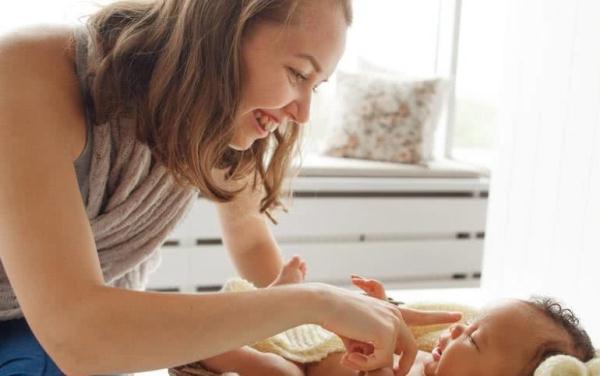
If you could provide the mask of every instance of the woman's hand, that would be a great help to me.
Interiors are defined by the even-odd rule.
[[[348,349],[342,360],[342,364],[353,369],[364,371],[369,371],[393,366],[393,353],[402,355],[398,366],[395,371],[396,375],[406,375],[414,361],[417,354],[417,346],[408,326],[447,323],[451,323],[460,319],[461,313],[418,311],[399,307],[384,300],[358,294],[348,290],[326,285],[317,284],[326,299],[323,301],[326,305],[321,312],[326,313],[318,323],[325,328],[341,336]],[[367,285],[374,287],[374,282],[368,282]]]

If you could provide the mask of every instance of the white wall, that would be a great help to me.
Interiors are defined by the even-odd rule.
[[[99,6],[115,1],[113,0],[54,0],[50,1],[44,0],[21,0],[17,1],[6,1],[2,2],[0,14],[0,34],[26,25],[47,24],[72,24],[79,23],[81,18],[94,12]]]
[[[596,340],[596,346],[600,345],[600,272],[600,43],[600,2],[596,0],[507,0],[505,68],[496,162],[492,174],[490,203],[484,259],[483,287],[495,295],[526,295],[533,292],[559,297],[571,305]]]

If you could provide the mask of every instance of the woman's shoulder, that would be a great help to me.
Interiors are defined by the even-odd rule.
[[[0,126],[28,126],[37,127],[34,134],[60,134],[63,138],[71,156],[75,160],[85,145],[86,131],[83,103],[75,70],[73,40],[73,28],[68,26],[33,26],[14,30],[0,36],[0,109],[0,120],[8,118],[12,121],[0,121]]]
[[[57,73],[72,70],[74,59],[73,36],[73,27],[53,25],[38,25],[18,28],[0,35],[0,73],[23,73],[25,79],[29,76],[34,78],[57,83],[61,78]]]

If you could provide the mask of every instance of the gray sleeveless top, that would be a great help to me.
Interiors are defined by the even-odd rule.
[[[143,290],[149,274],[160,264],[159,247],[176,225],[189,211],[199,192],[194,188],[178,186],[163,165],[154,160],[148,147],[136,138],[135,120],[125,118],[101,124],[94,124],[90,115],[93,108],[84,77],[88,57],[87,44],[88,35],[84,27],[79,27],[75,34],[75,70],[79,79],[85,110],[86,141],[84,149],[74,162],[74,166],[81,195],[91,227],[105,283],[113,287]],[[0,321],[19,318],[23,315],[0,259]]]
[[[74,162],[74,166],[80,191],[81,192],[83,203],[87,202],[89,190],[89,181],[88,181],[90,169],[92,150],[93,137],[92,126],[86,110],[86,140],[84,149],[79,156]]]
[[[88,94],[82,85],[80,85],[81,94],[84,99],[85,113],[86,137],[85,146],[79,157],[75,160],[74,165],[78,183],[84,204],[87,202],[89,190],[89,184],[88,180],[90,168],[93,140],[92,123],[90,119],[90,108]],[[83,79],[83,73],[80,67],[85,66],[85,62],[87,57],[87,47],[84,41],[83,35],[84,31],[80,28],[75,30],[75,70],[80,83]]]

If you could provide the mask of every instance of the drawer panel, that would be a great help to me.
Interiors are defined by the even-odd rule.
[[[481,240],[435,240],[425,241],[329,243],[295,244],[291,243],[282,245],[282,253],[286,260],[296,254],[300,255],[307,261],[308,267],[307,280],[334,283],[347,283],[349,275],[354,273],[387,281],[399,281],[449,279],[454,274],[470,274],[480,272],[481,268],[483,244]],[[163,262],[159,269],[150,278],[149,288],[181,286],[209,286],[220,285],[227,279],[237,274],[223,246],[213,246],[183,247],[165,247],[161,249]]]

